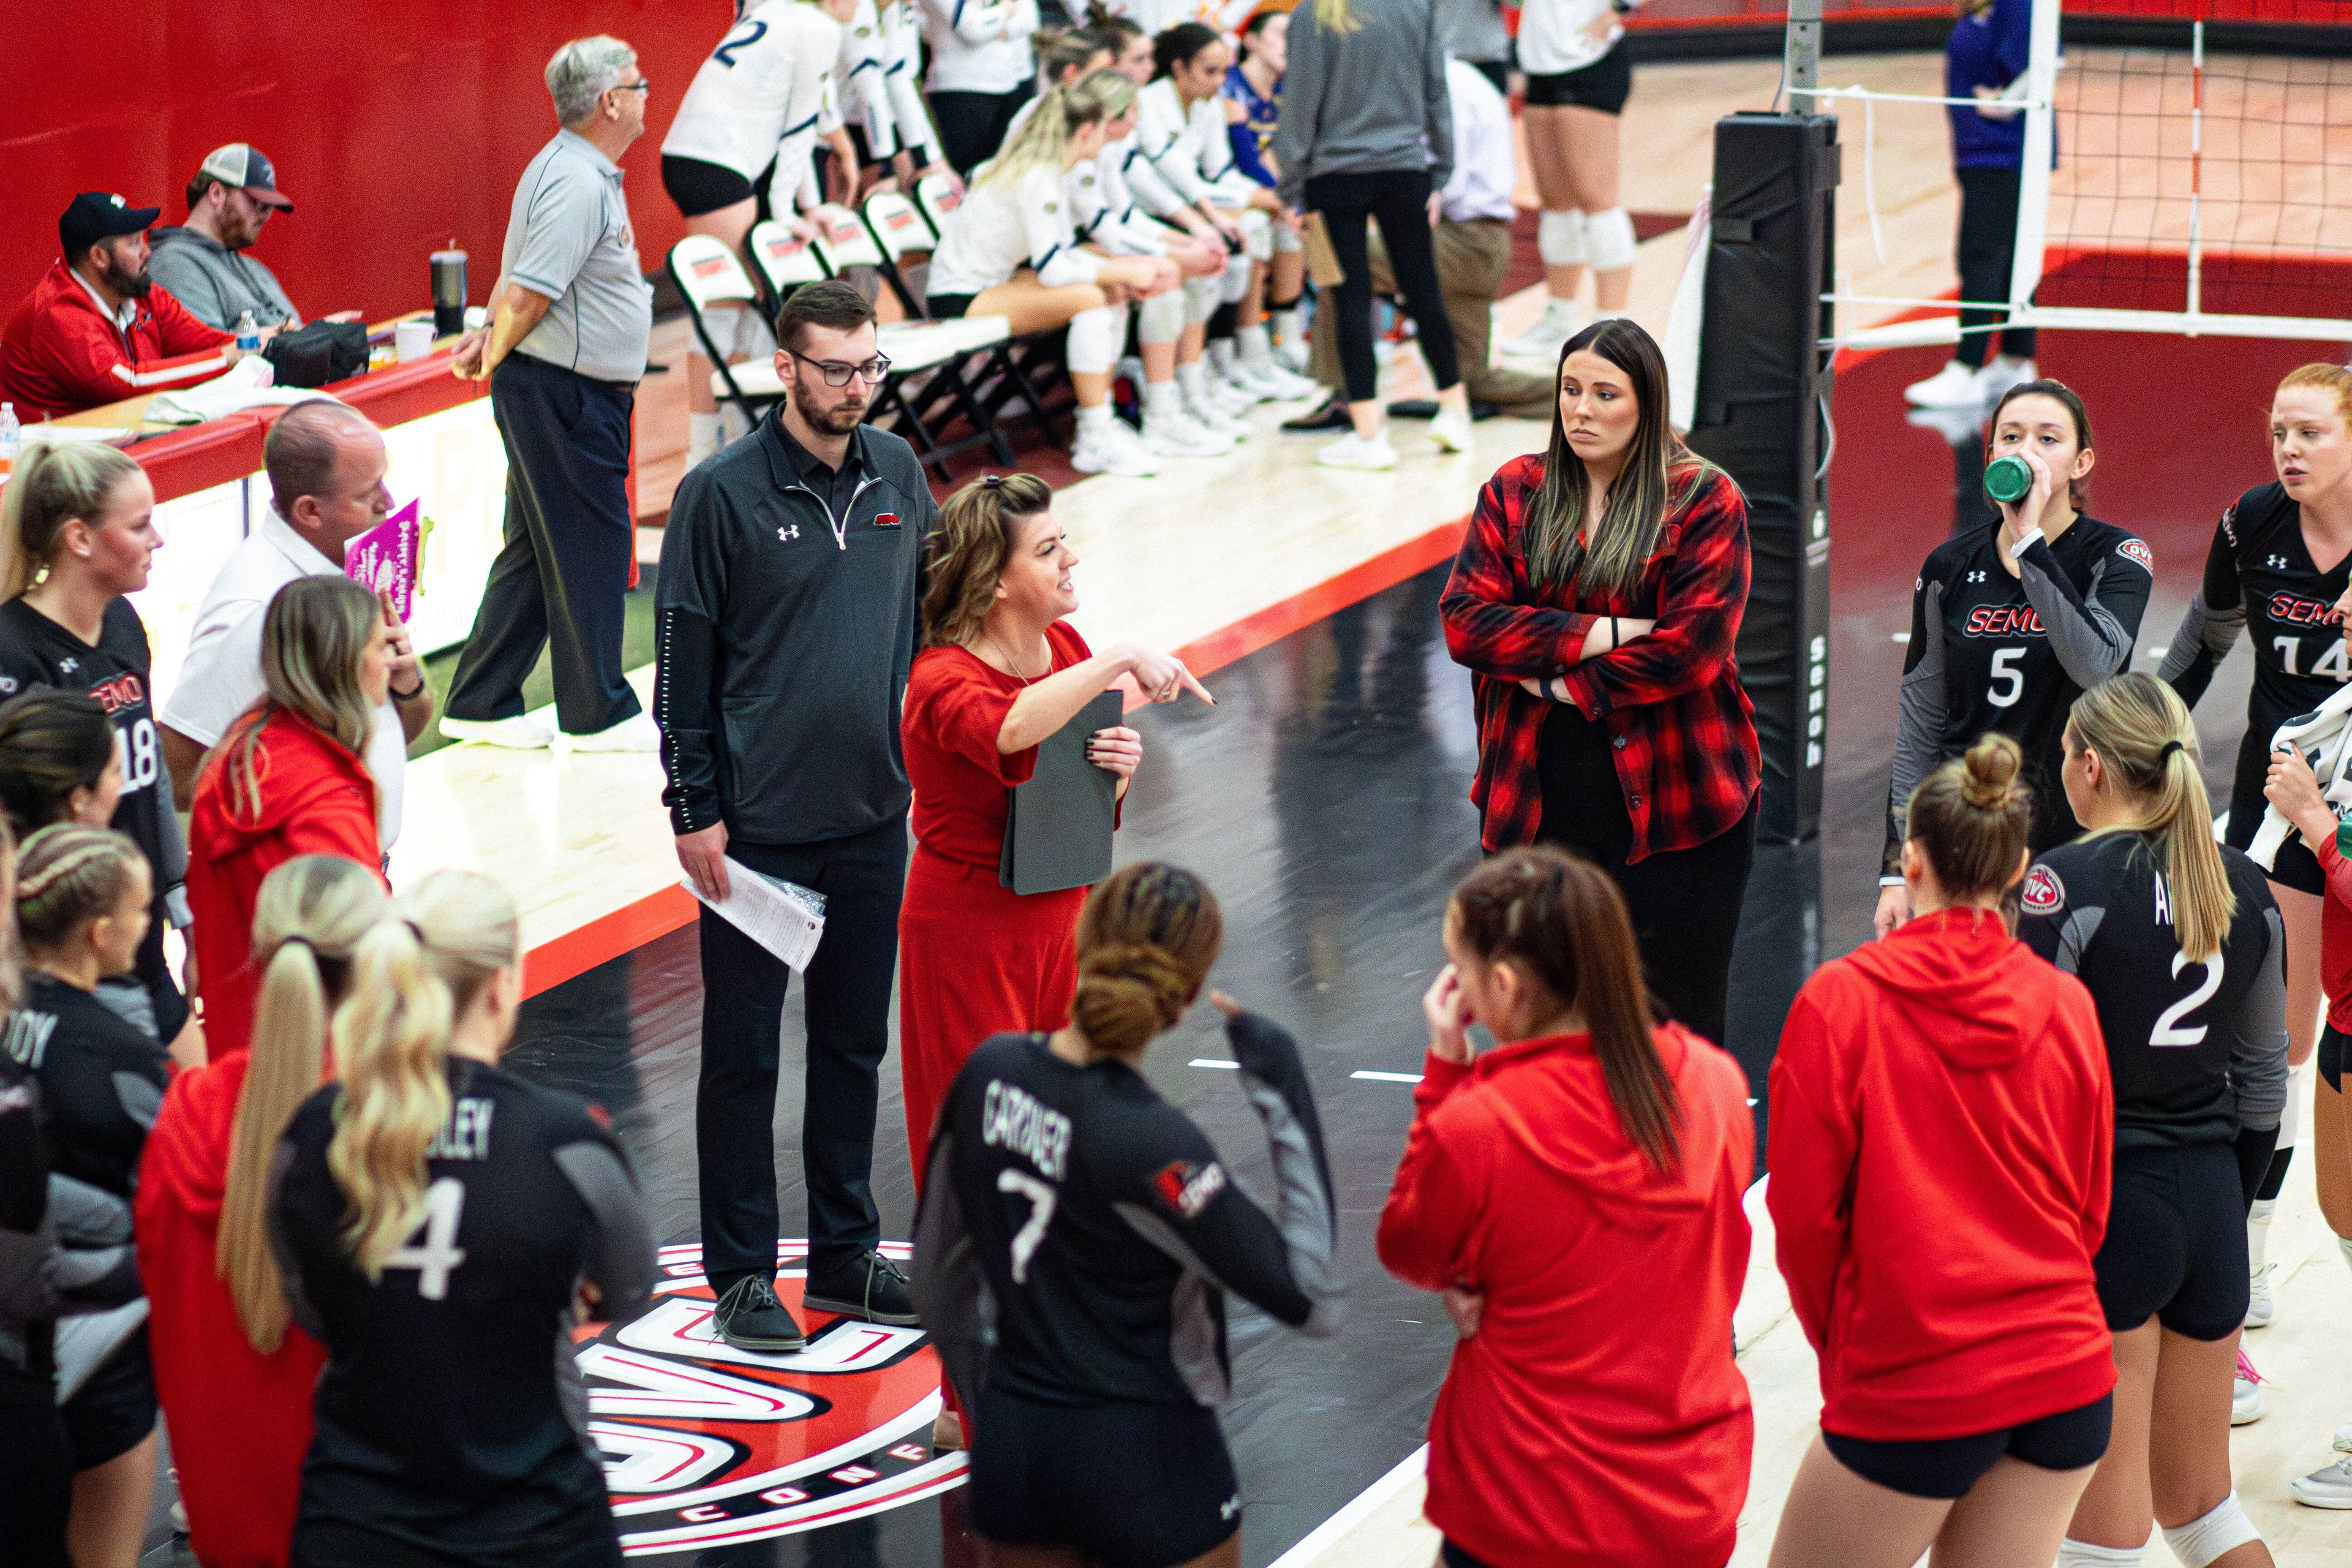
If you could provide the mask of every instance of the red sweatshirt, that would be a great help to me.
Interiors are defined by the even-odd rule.
[[[11,401],[24,422],[68,415],[142,395],[194,384],[226,372],[234,336],[201,321],[159,285],[133,302],[128,330],[104,313],[95,297],[58,258],[26,298],[0,333],[0,397]]]
[[[352,859],[382,875],[374,783],[362,759],[291,712],[273,710],[266,719],[254,761],[260,802],[233,799],[228,762],[240,755],[256,714],[244,716],[222,737],[198,784],[192,805],[187,879],[208,1053],[214,1061],[249,1044],[258,979],[250,963],[251,925],[261,883],[275,868],[301,854],[327,854]]]
[[[2327,1023],[2340,1033],[2352,1035],[2352,859],[2347,859],[2342,848],[2345,826],[2339,825],[2338,831],[2313,847],[2327,884],[2322,913],[2323,952],[2321,968],[2324,992],[2327,1004]],[[2283,1129],[2282,1139],[2292,1139],[2295,1130]]]
[[[1661,1173],[1624,1134],[1587,1034],[1524,1041],[1488,1051],[1467,1068],[1428,1057],[1405,1152],[1379,1227],[1379,1256],[1397,1277],[1428,1290],[1461,1284],[1485,1294],[1479,1331],[1458,1344],[1431,1420],[1426,1514],[1454,1542],[1496,1568],[1683,1568],[1727,1561],[1748,1481],[1753,1432],[1748,1389],[1732,1357],[1732,1317],[1746,1273],[1751,1233],[1740,1204],[1753,1170],[1754,1133],[1744,1073],[1725,1052],[1670,1024],[1655,1038],[1682,1104],[1680,1162]]]
[[[1790,1008],[1771,1073],[1768,1201],[1794,1310],[1820,1358],[1824,1430],[1863,1440],[1936,1439],[1980,1434],[2085,1405],[2114,1387],[2116,1373],[2091,1263],[2107,1224],[2113,1149],[2113,1091],[2095,1007],[2086,989],[2015,941],[1992,911],[1951,909],[1916,920],[1815,972]]]
[[[140,1270],[151,1304],[150,1340],[156,1386],[168,1422],[180,1489],[189,1515],[192,1548],[204,1568],[281,1568],[288,1563],[299,1492],[300,1468],[312,1434],[311,1397],[326,1352],[300,1329],[290,1325],[278,1352],[264,1358],[250,1344],[216,1269],[215,1250],[236,1107],[251,1057],[242,1049],[204,1067],[176,1075],[144,1147],[135,1203],[135,1236]]]

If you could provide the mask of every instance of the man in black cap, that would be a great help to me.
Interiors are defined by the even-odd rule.
[[[160,228],[153,233],[150,274],[195,316],[215,328],[234,331],[242,315],[249,311],[258,326],[299,327],[302,321],[270,268],[247,254],[275,212],[292,212],[293,203],[278,189],[273,164],[257,147],[235,142],[209,153],[186,188],[189,215],[184,226]]]
[[[220,375],[240,358],[231,335],[196,319],[146,273],[150,249],[145,235],[161,209],[131,206],[118,194],[81,193],[58,219],[62,253],[0,331],[0,400],[13,404],[19,418],[28,423],[152,393],[190,385]]]

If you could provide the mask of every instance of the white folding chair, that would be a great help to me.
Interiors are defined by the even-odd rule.
[[[945,174],[936,174],[919,179],[914,188],[914,203],[936,237],[943,236],[947,216],[962,204],[962,192],[950,178]]]
[[[755,424],[762,408],[782,395],[770,366],[764,381],[773,391],[746,385],[752,365],[731,366],[709,329],[707,313],[715,308],[731,305],[756,311],[761,308],[759,289],[736,256],[717,237],[692,234],[677,241],[667,253],[666,268],[688,310],[698,340],[714,365],[712,393],[731,401]]]

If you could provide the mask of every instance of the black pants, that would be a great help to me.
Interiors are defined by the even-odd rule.
[[[624,604],[635,540],[626,488],[631,448],[634,387],[597,380],[514,353],[500,363],[492,378],[493,414],[509,462],[503,546],[491,568],[478,613],[457,667],[446,710],[454,719],[488,721],[523,713],[522,688],[543,649],[551,647],[559,726],[574,736],[597,732],[636,715],[641,705],[623,676]]]
[[[730,842],[728,854],[754,869],[814,889],[826,897],[824,934],[805,974],[806,1054],[802,1140],[812,1276],[849,1265],[880,1239],[870,1179],[880,1064],[887,1050],[899,911],[906,874],[907,829],[902,816],[851,837],[796,847]],[[698,921],[705,997],[696,1121],[705,1274],[719,1294],[741,1278],[773,1270],[779,1226],[773,1130],[782,1013],[790,970],[729,922],[705,908]]]
[[[931,90],[927,96],[939,129],[943,157],[959,174],[968,176],[976,166],[998,153],[1010,126],[1020,107],[1034,93],[1034,84],[1026,84],[1006,94],[958,90]]]
[[[2011,289],[2021,177],[2020,170],[1996,167],[1962,167],[1956,172],[1962,193],[1957,258],[1962,300],[2008,300]],[[2031,359],[2037,353],[2033,329],[2004,328],[1998,332],[1968,331],[2005,320],[2005,310],[1964,310],[1959,313],[1962,335],[1956,358],[1967,364],[1980,368],[1990,356],[1997,335],[2002,354]]]
[[[1431,185],[1425,170],[1328,174],[1308,179],[1305,190],[1306,206],[1321,215],[1344,280],[1333,290],[1332,311],[1348,401],[1360,404],[1378,396],[1378,367],[1373,347],[1371,274],[1367,249],[1366,218],[1378,221],[1394,279],[1415,326],[1418,342],[1439,391],[1461,381],[1452,327],[1444,307],[1426,207]]]

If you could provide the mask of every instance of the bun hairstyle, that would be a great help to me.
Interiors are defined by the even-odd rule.
[[[969,482],[948,499],[928,540],[921,615],[925,646],[961,645],[977,637],[993,601],[996,585],[1018,546],[1022,529],[1028,520],[1051,510],[1055,492],[1047,482],[1024,471]]]
[[[103,708],[95,700],[79,693],[41,690],[22,695],[0,705],[0,811],[5,811],[9,828],[21,837],[64,819],[76,789],[93,789],[116,754],[114,731]]]
[[[1908,800],[1907,837],[1918,845],[1948,898],[1959,901],[2000,893],[2019,878],[2032,816],[2032,790],[2019,779],[2023,756],[2014,739],[1990,731],[1971,744],[1962,757],[1944,763],[1918,784]]]
[[[1202,52],[1222,41],[1217,31],[1199,22],[1180,22],[1159,33],[1153,39],[1153,80],[1170,77],[1177,65],[1188,64]]]
[[[1175,1023],[1196,996],[1222,946],[1222,914],[1215,898],[1199,878],[1165,863],[1147,861],[1122,867],[1093,889],[1081,910],[1077,926],[1078,975],[1072,1021],[1098,1053],[1132,1054]]]
[[[278,1142],[295,1112],[322,1080],[330,1012],[347,991],[352,955],[364,934],[385,917],[390,902],[373,871],[333,855],[304,855],[281,864],[261,883],[253,924],[253,962],[262,972],[247,1075],[235,1110],[215,1260],[217,1276],[226,1282],[247,1340],[258,1353],[272,1354],[282,1343],[289,1310],[266,1226],[269,1168]]]
[[[1147,36],[1144,28],[1130,18],[1109,12],[1100,0],[1089,0],[1087,9],[1087,31],[1116,55],[1123,52],[1129,42]]]
[[[2161,841],[2176,937],[2183,956],[2200,962],[2221,951],[2237,910],[2235,895],[2214,838],[2208,798],[2199,768],[2199,743],[2187,707],[2168,685],[2143,672],[2116,675],[2085,691],[2074,704],[2065,733],[2069,751],[2096,752],[2121,793],[2141,808],[2135,821],[2099,831],[2146,833]]]
[[[94,442],[53,442],[26,440],[0,501],[0,602],[19,597],[35,584],[47,565],[63,525],[78,518],[94,528],[119,484],[141,471],[137,463],[119,448]]]
[[[2280,394],[2297,387],[2318,387],[2332,391],[2336,396],[2339,414],[2348,427],[2352,427],[2352,369],[2333,363],[2306,363],[2289,373],[2278,385]]]
[[[1678,1159],[1681,1109],[1675,1087],[1659,1058],[1632,920],[1615,881],[1591,863],[1547,846],[1510,849],[1478,867],[1457,889],[1447,911],[1457,941],[1488,964],[1508,960],[1563,1008],[1576,1010],[1591,1033],[1609,1093],[1627,1136],[1661,1172],[1672,1169]]]
[[[1062,85],[1064,76],[1082,70],[1096,55],[1110,48],[1104,40],[1087,30],[1045,28],[1031,36],[1042,85],[1048,87]]]
[[[18,858],[16,888],[17,927],[26,948],[39,952],[55,951],[74,940],[91,921],[112,913],[147,863],[133,839],[113,829],[59,824],[42,828],[26,839]]]
[[[2023,397],[2044,396],[2057,402],[2067,411],[2080,451],[2095,450],[2095,444],[2087,410],[2079,395],[2061,382],[2046,377],[2012,385],[1999,400],[1985,425],[1986,454],[1990,458],[1994,433],[1998,430],[2002,412],[2011,403]],[[2068,480],[2070,502],[2079,508],[2084,499],[2080,480]]]
[[[497,884],[473,872],[443,869],[391,901],[389,915],[362,936],[354,951],[349,993],[332,1017],[343,1092],[327,1156],[330,1171],[348,1202],[341,1238],[356,1264],[371,1280],[380,1279],[383,1262],[423,1217],[425,1149],[448,1118],[450,1099],[444,1066],[453,1026],[498,973],[520,963],[519,924],[513,901]]]

